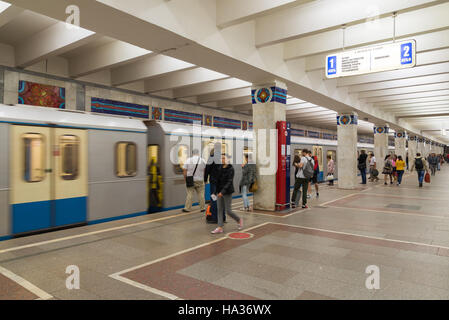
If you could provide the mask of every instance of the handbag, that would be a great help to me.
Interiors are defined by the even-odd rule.
[[[430,174],[427,172],[425,175],[424,180],[426,183],[430,183]]]
[[[201,158],[199,158],[194,170],[193,175],[191,176],[187,176],[186,179],[186,187],[188,188],[190,187],[194,187],[194,176],[196,172],[200,159]]]
[[[329,181],[334,180],[334,175],[332,174],[328,174],[327,179]]]
[[[249,191],[253,193],[257,191],[258,190],[258,186],[257,181],[256,179],[250,186]]]

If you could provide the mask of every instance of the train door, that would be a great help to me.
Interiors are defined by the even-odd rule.
[[[12,211],[13,234],[17,234],[51,228],[59,226],[85,222],[87,214],[87,135],[84,130],[66,129],[25,126],[12,126],[11,133],[11,170],[10,174],[11,184],[10,202]]]
[[[162,210],[163,193],[163,189],[162,178],[160,168],[160,149],[159,145],[149,145],[147,149],[147,157],[148,165],[147,163],[148,173],[148,203],[149,213],[158,212]]]
[[[87,219],[87,198],[88,194],[87,185],[88,169],[87,158],[87,132],[84,130],[59,128],[53,128],[53,152],[52,156],[53,180],[53,193],[52,197],[53,203],[53,211],[54,220],[52,226],[61,226],[85,222]]]

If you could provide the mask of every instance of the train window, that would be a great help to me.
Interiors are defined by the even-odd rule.
[[[178,149],[177,158],[177,160],[174,165],[174,169],[176,174],[182,174],[183,172],[184,165],[188,157],[188,150],[187,146],[183,145],[180,145]]]
[[[131,142],[121,142],[116,144],[116,175],[119,177],[131,177],[136,175],[137,171],[137,147],[135,143]]]
[[[73,135],[64,135],[60,137],[61,174],[61,178],[65,180],[76,180],[78,176],[79,172],[79,147],[80,141],[78,137]]]
[[[28,133],[23,135],[24,147],[24,180],[28,182],[39,182],[44,180],[45,176],[45,167],[44,169],[45,161],[45,145],[44,138],[41,134],[35,133]]]

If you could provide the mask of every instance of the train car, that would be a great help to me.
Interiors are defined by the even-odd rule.
[[[201,153],[203,158],[208,161],[211,149],[218,143],[221,148],[221,153],[226,153],[231,156],[235,171],[234,184],[235,190],[238,190],[242,169],[243,154],[252,152],[253,135],[251,131],[218,128],[153,121],[146,122],[148,129],[148,163],[150,174],[149,182],[150,194],[150,212],[171,210],[184,207],[186,192],[182,168],[184,163],[191,155],[192,149],[198,149]],[[206,200],[209,200],[209,185],[206,185]],[[159,176],[158,180],[154,176],[155,172]]]
[[[18,236],[70,226],[101,222],[147,212],[146,193],[146,157],[144,151],[146,147],[146,127],[141,121],[124,118],[57,109],[18,105],[0,105],[0,238]]]
[[[293,136],[291,138],[291,151],[292,149],[291,165],[292,165],[294,156],[297,154],[300,155],[303,149],[311,150],[314,155],[317,155],[319,164],[319,169],[320,173],[318,177],[318,182],[323,182],[326,180],[327,172],[327,157],[329,154],[335,163],[334,179],[338,179],[337,152],[337,140],[330,140],[314,138]],[[365,143],[358,143],[357,147],[358,153],[362,150],[365,150],[367,152],[374,152],[374,145]],[[290,170],[291,174],[290,181],[293,182],[294,180],[294,174],[295,170]],[[294,183],[291,183],[292,188]]]

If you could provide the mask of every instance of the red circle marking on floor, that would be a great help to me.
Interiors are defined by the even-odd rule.
[[[253,236],[254,235],[249,233],[243,232],[234,232],[234,233],[227,234],[229,238],[239,240],[252,238]]]

